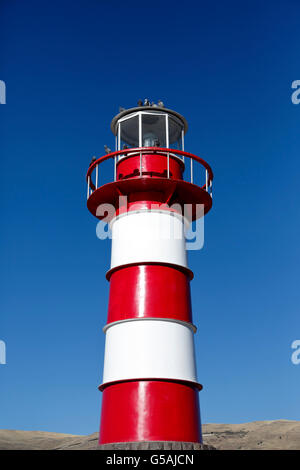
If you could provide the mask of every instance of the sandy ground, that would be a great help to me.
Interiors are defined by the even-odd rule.
[[[265,450],[300,450],[300,422],[288,420],[278,420],[274,421],[261,421],[239,424],[203,424],[203,440],[205,444],[209,444],[219,449],[254,450],[262,449]]]
[[[300,450],[300,421],[278,420],[276,421],[261,421],[239,424],[203,424],[203,440],[205,444],[212,445],[218,449],[252,450],[253,449],[281,449]],[[0,450],[51,450],[55,449],[66,450],[84,450],[93,449],[97,448],[98,432],[87,436],[82,436],[47,432],[33,431],[0,430]]]

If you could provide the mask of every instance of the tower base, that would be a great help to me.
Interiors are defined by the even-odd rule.
[[[203,450],[217,450],[214,446],[198,443],[192,442],[170,441],[142,441],[140,442],[125,442],[104,444],[98,445],[97,449],[100,450],[186,450],[196,450],[194,451]]]

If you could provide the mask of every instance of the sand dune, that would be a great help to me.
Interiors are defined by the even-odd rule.
[[[251,450],[258,449],[287,449],[300,450],[300,421],[278,420],[276,421],[261,421],[239,424],[203,424],[203,439],[205,444],[211,445],[219,449]],[[56,449],[65,450],[84,450],[97,449],[98,433],[85,436],[35,431],[0,430],[0,450],[52,450]]]
[[[239,424],[203,424],[203,441],[207,444],[212,445],[219,449],[254,450],[260,449],[267,450],[300,450],[300,422],[288,420],[278,420],[274,421],[261,421]]]

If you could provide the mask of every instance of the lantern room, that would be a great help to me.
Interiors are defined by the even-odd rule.
[[[154,203],[191,205],[191,218],[194,220],[202,215],[197,206],[204,205],[204,214],[210,210],[212,203],[212,187],[213,173],[207,162],[201,158],[185,151],[184,146],[184,140],[188,127],[186,119],[180,114],[173,110],[167,109],[160,105],[146,104],[127,109],[123,109],[112,119],[111,130],[115,137],[115,148],[113,152],[105,145],[106,155],[99,158],[94,157],[87,172],[87,196],[89,210],[100,219],[104,217],[97,209],[102,204],[108,203],[118,208],[119,197],[127,197],[128,205],[133,204],[150,193]],[[101,174],[102,162],[112,159],[112,167],[113,172],[111,182],[103,184]]]
[[[160,107],[147,106],[143,106],[122,111],[112,120],[111,129],[115,137],[115,151],[131,148],[144,147],[151,147],[170,148],[184,151],[184,136],[187,130],[187,121],[177,112]]]

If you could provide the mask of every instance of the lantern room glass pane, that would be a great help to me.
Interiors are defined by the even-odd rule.
[[[142,116],[142,147],[166,147],[166,115],[156,114],[157,113],[152,113],[147,114],[143,113]]]
[[[171,116],[169,116],[169,146],[170,148],[174,148],[180,150],[182,150],[182,136],[183,124],[179,121]]]
[[[120,139],[121,140],[120,145],[120,150],[125,149],[123,148],[139,147],[139,120],[137,114],[136,116],[130,117],[127,119],[121,122],[120,123],[121,134]]]

